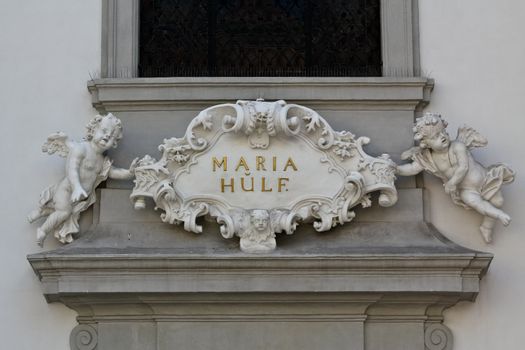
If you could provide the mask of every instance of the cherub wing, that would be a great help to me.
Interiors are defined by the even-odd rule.
[[[467,147],[469,149],[486,146],[488,142],[487,139],[474,129],[468,126],[464,125],[458,129],[456,141],[464,143]]]
[[[69,150],[71,141],[68,140],[68,136],[62,132],[57,132],[48,136],[47,140],[42,146],[42,151],[51,155],[55,153],[62,157],[67,157]]]

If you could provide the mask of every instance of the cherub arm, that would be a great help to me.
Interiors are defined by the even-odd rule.
[[[410,163],[401,165],[397,165],[396,170],[397,174],[401,175],[402,176],[412,176],[417,174],[424,170],[424,168],[417,162],[414,162]]]
[[[113,179],[122,180],[129,180],[134,178],[134,171],[137,165],[139,158],[135,158],[132,162],[129,169],[120,168],[114,167],[112,166],[109,171],[109,175],[108,176]]]
[[[413,162],[405,164],[396,166],[396,174],[403,176],[412,176],[417,174],[426,169],[424,167],[420,162],[416,160],[416,156],[422,152],[422,149],[419,147],[413,147],[408,150],[403,152],[401,155],[401,160],[406,160],[411,159]]]
[[[457,161],[457,165],[452,176],[445,184],[445,192],[448,194],[455,191],[457,186],[464,178],[468,172],[469,168],[468,150],[466,145],[461,142],[454,142],[450,145],[456,157]]]
[[[82,199],[87,197],[88,195],[81,185],[79,175],[79,170],[81,162],[84,157],[84,153],[81,145],[71,145],[67,160],[66,171],[66,176],[72,187],[71,201],[76,202]]]

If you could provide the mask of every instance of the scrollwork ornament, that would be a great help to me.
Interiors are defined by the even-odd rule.
[[[213,127],[212,116],[205,109],[195,118],[193,120],[188,128],[186,135],[186,141],[189,145],[191,149],[197,151],[201,151],[205,149],[208,145],[208,141],[204,137],[200,137],[196,136],[194,129],[201,128],[205,132],[211,130]]]
[[[453,337],[451,332],[449,328],[444,325],[440,323],[434,323],[427,326],[425,330],[424,338],[425,342],[425,346],[427,350],[452,350],[453,346]]]
[[[335,132],[321,116],[315,112],[311,110],[305,108],[305,114],[302,119],[305,123],[305,128],[306,132],[312,134],[317,133],[318,137],[317,144],[319,148],[325,150],[330,149],[334,145],[335,137]]]
[[[396,166],[394,162],[390,160],[389,155],[383,154],[378,158],[373,158],[369,157],[365,159],[362,159],[358,166],[362,169],[368,168],[371,172],[374,175],[380,179],[380,181],[387,183],[393,183],[396,178],[395,174],[396,170]]]
[[[279,129],[283,131],[285,135],[290,136],[294,136],[301,132],[301,124],[300,120],[301,116],[297,115],[289,115],[289,110],[294,105],[287,105],[283,107],[279,114],[278,122]]]
[[[232,238],[234,235],[235,231],[235,227],[233,221],[231,217],[227,215],[221,215],[217,217],[217,222],[220,226],[220,232],[223,237],[227,239]]]
[[[210,107],[202,111],[190,122],[184,137],[165,139],[159,150],[164,153],[157,163],[150,157],[145,157],[136,169],[136,185],[130,197],[138,210],[145,207],[145,198],[152,198],[157,208],[162,209],[161,220],[167,223],[181,225],[189,232],[202,233],[203,229],[197,218],[205,216],[209,219],[215,219],[224,238],[239,237],[241,250],[248,253],[269,253],[276,248],[276,233],[293,234],[298,224],[311,224],[317,232],[323,232],[352,221],[356,214],[353,210],[356,205],[371,206],[370,192],[379,191],[379,205],[392,206],[398,198],[394,183],[396,165],[386,156],[372,157],[362,149],[370,140],[366,137],[357,137],[349,131],[334,131],[327,121],[312,109],[283,101],[267,102],[260,99],[256,101],[238,101],[234,104],[223,104]],[[307,175],[322,169],[329,182],[312,182]]]
[[[70,337],[70,346],[71,350],[92,350],[96,349],[98,342],[98,333],[95,327],[85,324],[80,324],[75,327],[71,332]]]

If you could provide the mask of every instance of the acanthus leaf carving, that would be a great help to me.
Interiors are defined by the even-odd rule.
[[[356,154],[356,148],[357,150],[356,142],[352,133],[345,131],[336,132],[337,137],[334,143],[334,153],[339,156],[342,160],[352,157]]]
[[[163,144],[159,146],[159,150],[165,152],[167,161],[174,161],[180,164],[186,163],[190,156],[186,153],[193,148],[186,141],[186,139],[176,138],[174,137],[169,139],[165,139]]]

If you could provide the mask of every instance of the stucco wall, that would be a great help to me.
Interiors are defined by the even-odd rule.
[[[41,292],[41,285],[25,258],[26,254],[40,250],[35,243],[34,226],[28,224],[25,217],[37,202],[39,192],[46,186],[56,181],[63,172],[63,158],[41,154],[40,147],[48,133],[58,130],[63,130],[75,139],[81,138],[84,132],[83,127],[94,113],[86,86],[90,73],[100,69],[100,43],[101,9],[100,0],[66,0],[28,0],[24,1],[2,1],[0,13],[0,111],[2,138],[0,150],[2,162],[0,180],[3,185],[1,210],[2,236],[0,267],[1,280],[0,285],[0,349],[69,349],[69,333],[76,323],[74,312],[59,304],[46,304]],[[53,244],[51,238],[46,249],[52,248]]]
[[[453,205],[443,191],[439,181],[429,177],[425,178],[430,208],[429,213],[430,219],[442,233],[458,243],[471,248],[492,252],[495,256],[488,273],[482,282],[481,291],[476,302],[458,305],[445,313],[446,323],[453,331],[456,350],[479,349],[522,349],[523,316],[525,309],[523,298],[525,294],[525,258],[522,251],[525,246],[525,213],[523,208],[525,195],[525,159],[523,151],[525,147],[525,110],[522,105],[525,94],[525,46],[523,42],[525,2],[514,0],[493,1],[489,0],[420,0],[421,63],[423,72],[437,81],[428,110],[441,112],[453,130],[463,123],[471,125],[489,139],[488,147],[474,151],[477,158],[487,165],[497,162],[509,163],[517,173],[516,181],[503,190],[506,202],[504,207],[514,220],[507,229],[497,224],[494,243],[488,246],[484,244],[477,230],[481,218],[475,213],[466,211]]]
[[[459,305],[446,313],[446,322],[455,335],[455,349],[520,349],[523,324],[521,317],[525,311],[522,296],[525,292],[525,259],[520,255],[525,242],[523,208],[525,167],[523,157],[525,123],[522,102],[525,92],[521,79],[525,77],[525,46],[521,37],[525,30],[522,15],[525,11],[525,3],[515,0],[492,1],[488,0],[420,0],[421,63],[423,72],[437,81],[429,110],[440,111],[449,122],[452,129],[463,123],[471,124],[490,140],[489,148],[475,151],[478,158],[487,164],[499,161],[508,162],[518,173],[516,183],[505,188],[506,208],[514,220],[509,228],[496,227],[494,245],[486,247],[477,231],[480,216],[454,206],[441,190],[441,184],[433,178],[426,178],[430,220],[448,237],[465,246],[493,252],[495,258],[488,274],[482,282],[482,290],[476,302]],[[68,349],[69,332],[75,325],[75,313],[59,304],[46,304],[41,294],[41,285],[26,261],[25,255],[39,250],[34,241],[34,227],[26,223],[25,216],[37,202],[39,191],[62,175],[63,162],[60,158],[44,156],[39,149],[48,132],[60,129],[77,139],[83,135],[82,127],[95,112],[91,107],[86,85],[90,72],[95,75],[100,68],[100,1],[60,0],[29,0],[22,2],[5,2],[0,13],[0,65],[3,138],[0,150],[3,162],[0,180],[4,185],[1,215],[3,226],[3,243],[0,249],[2,282],[0,286],[1,317],[0,338],[4,349]],[[54,247],[48,240],[46,249]]]

